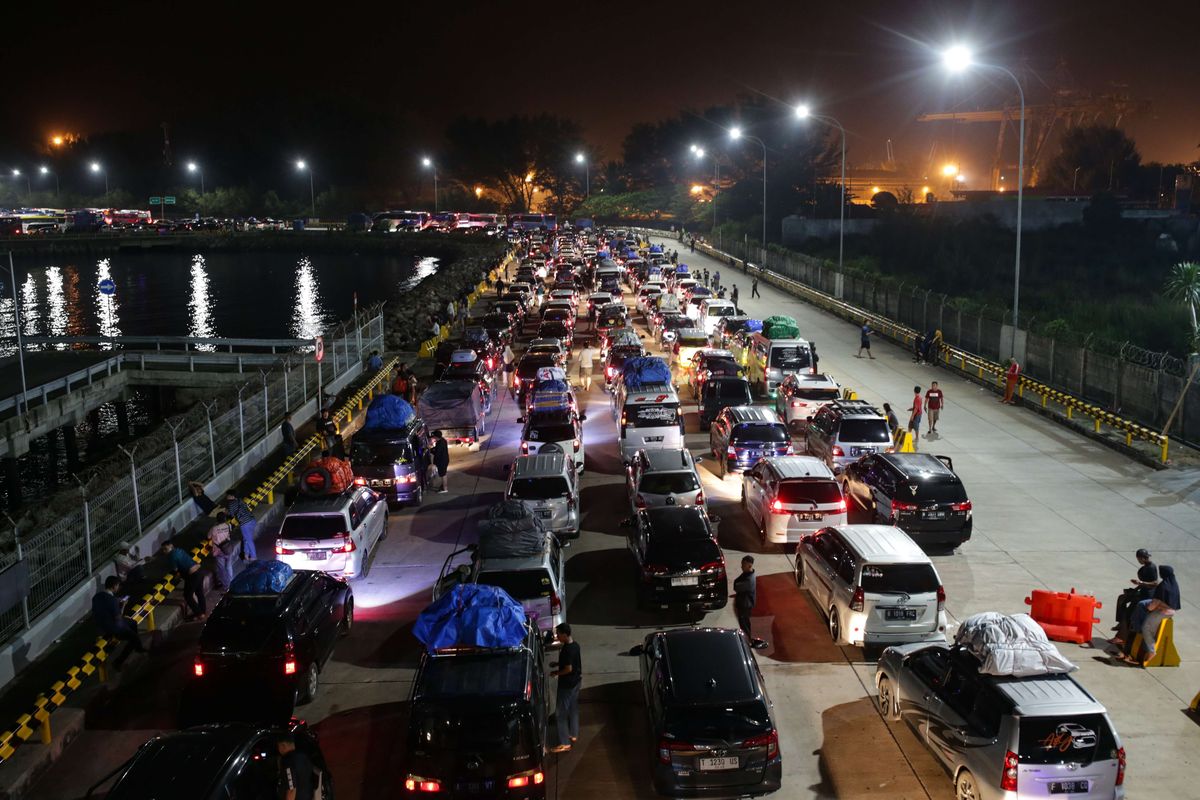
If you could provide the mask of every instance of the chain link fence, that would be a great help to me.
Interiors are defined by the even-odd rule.
[[[188,481],[207,482],[278,426],[286,413],[317,395],[323,385],[342,376],[374,350],[384,351],[384,330],[382,313],[345,327],[325,339],[325,357],[319,370],[309,354],[290,356],[242,387],[230,408],[218,411],[219,399],[192,409],[174,429],[169,448],[139,454],[137,446],[126,452],[129,457],[127,475],[92,493],[83,491],[78,509],[39,529],[27,532],[12,525],[12,548],[0,549],[0,571],[24,559],[29,570],[30,591],[21,603],[0,614],[0,645],[9,640],[114,556],[121,541],[140,539],[141,533],[190,497]]]

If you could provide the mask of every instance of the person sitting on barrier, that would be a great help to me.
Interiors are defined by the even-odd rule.
[[[1134,609],[1140,601],[1151,599],[1160,580],[1158,568],[1151,559],[1151,554],[1146,548],[1140,548],[1134,553],[1139,566],[1136,577],[1130,580],[1132,586],[1123,590],[1115,605],[1115,626],[1111,629],[1118,634],[1108,641],[1113,644],[1120,645],[1132,639],[1130,627],[1130,619]]]
[[[1132,649],[1134,637],[1132,634],[1121,659],[1131,664],[1143,664],[1153,659],[1156,653],[1157,639],[1160,626],[1166,618],[1173,617],[1181,607],[1181,596],[1173,567],[1163,564],[1159,569],[1160,581],[1154,590],[1154,595],[1151,599],[1140,601],[1132,613],[1130,628],[1133,633],[1141,632],[1144,651],[1144,659],[1139,661]]]
[[[117,595],[122,586],[122,580],[116,576],[109,576],[104,583],[104,588],[92,597],[91,616],[97,627],[103,635],[115,638],[126,643],[124,649],[112,662],[114,669],[120,671],[125,661],[132,652],[144,653],[146,650],[142,643],[135,623],[122,615],[123,598],[118,599]]]
[[[183,582],[183,595],[186,609],[191,612],[190,616],[185,613],[185,619],[203,620],[207,617],[206,601],[203,585],[204,572],[199,564],[195,562],[191,554],[181,548],[177,548],[172,540],[168,539],[161,546],[162,553],[166,556],[170,570],[176,572]]]
[[[188,485],[192,498],[193,503],[197,509],[197,517],[210,515],[216,509],[216,504],[212,499],[207,496],[204,485],[196,481],[189,481]]]

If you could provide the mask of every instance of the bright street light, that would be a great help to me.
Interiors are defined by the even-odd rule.
[[[846,132],[843,125],[836,119],[828,115],[814,114],[808,104],[799,104],[795,109],[796,116],[800,119],[812,118],[829,125],[836,127],[841,133],[841,175],[839,213],[839,254],[838,265],[841,270],[844,257],[844,227],[846,204],[845,196],[846,186]]]
[[[742,135],[742,131],[740,127],[734,125],[729,131],[729,135],[732,140],[738,140]]]
[[[575,156],[575,161],[578,163],[585,163],[585,157],[583,153],[577,153]]]
[[[109,189],[107,172],[99,162],[94,161],[90,163],[90,170],[94,173],[103,173],[105,182],[105,195],[109,195]]]
[[[762,205],[762,247],[766,248],[767,208],[767,149],[763,140],[757,137],[744,134],[739,126],[734,126],[729,131],[730,138],[735,141],[744,138],[756,142],[762,149],[763,194]]]
[[[960,73],[964,71],[973,64],[973,57],[972,53],[966,46],[960,45],[955,45],[948,48],[943,52],[942,57],[944,67],[952,73]]]
[[[795,109],[795,116],[800,119],[805,119],[809,117],[811,113],[810,107],[806,104],[798,104]]]
[[[299,171],[307,171],[310,179],[310,205],[312,218],[316,219],[315,204],[315,192],[313,171],[309,169],[305,160],[300,159],[295,162],[296,169]]]
[[[965,175],[960,172],[955,178],[957,182],[961,183],[965,183],[967,179]]]
[[[51,173],[51,170],[46,165],[41,165],[39,168],[39,173],[43,176],[54,174],[56,185],[56,198],[59,193],[59,179],[57,173]]]
[[[422,158],[422,165],[426,168],[432,169],[433,176],[434,198],[434,212],[438,213],[438,176],[437,169],[431,158],[426,156]]]
[[[26,175],[27,191],[27,198],[31,199],[31,187],[29,177],[30,176]],[[11,169],[11,173],[14,178],[18,178],[22,176],[21,170],[16,168]]]
[[[578,152],[575,156],[576,163],[585,165],[585,196],[590,198],[590,163],[583,152]]]
[[[947,177],[951,177],[958,174],[959,170],[958,166],[954,164],[945,164],[942,170],[942,174]]]

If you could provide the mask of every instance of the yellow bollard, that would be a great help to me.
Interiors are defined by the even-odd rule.
[[[274,485],[267,489],[267,503],[272,506],[274,502]]]
[[[1169,441],[1168,437],[1162,437],[1161,458],[1161,463],[1166,463],[1168,459],[1168,447]]]
[[[1132,433],[1127,431],[1125,439],[1125,443],[1127,447],[1132,445]]]
[[[148,610],[146,616],[147,626],[147,630],[151,632],[156,631],[156,623],[154,609],[152,605]]]
[[[1094,433],[1101,433],[1101,421],[1099,417],[1094,417]]]
[[[1047,396],[1044,392],[1041,396],[1041,406],[1046,409],[1047,403]]]
[[[40,726],[39,730],[41,743],[47,745],[52,744],[52,733],[50,723],[50,714],[44,707],[35,713],[34,718],[40,722]]]

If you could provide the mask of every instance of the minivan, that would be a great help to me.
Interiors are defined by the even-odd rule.
[[[700,305],[699,323],[708,337],[712,337],[720,320],[725,317],[735,316],[737,312],[735,305],[729,300],[708,297]]]
[[[945,456],[936,456],[924,453],[884,453],[864,457],[848,465],[843,472],[843,485],[846,498],[873,515],[875,521],[900,527],[921,545],[928,547],[957,547],[971,538],[973,524],[972,505],[960,478],[954,473],[952,460]]]
[[[777,455],[791,455],[793,451],[791,440],[786,427],[771,409],[759,406],[740,405],[722,409],[713,422],[710,432],[710,451],[721,466],[720,473],[722,477],[749,469],[762,457]]]
[[[300,499],[287,511],[277,537],[275,547],[276,558],[296,569],[319,570],[339,577],[354,578],[364,575],[369,556],[387,533],[388,509],[382,495],[368,487],[354,486],[340,494]]]
[[[511,466],[505,466],[509,477],[504,499],[519,500],[543,521],[545,527],[561,537],[577,538],[580,530],[579,492],[573,459],[565,453],[547,453],[545,446],[539,454],[518,457]]]
[[[618,380],[612,400],[612,414],[618,425],[618,442],[619,454],[623,462],[627,462],[638,450],[662,448],[679,449],[684,447],[684,421],[679,399],[671,385],[667,384],[646,385],[631,390]]]
[[[750,337],[749,355],[747,365],[751,382],[763,397],[773,397],[781,383],[787,375],[811,371],[812,365],[811,345],[804,339],[771,339],[760,331]]]
[[[827,526],[847,524],[847,504],[840,487],[831,470],[821,460],[808,456],[767,456],[743,474],[741,497],[742,505],[756,525],[764,544],[795,542],[803,535]]]
[[[883,414],[871,404],[861,400],[834,400],[823,406],[809,422],[805,430],[804,443],[806,452],[824,460],[835,472],[839,472],[850,463],[865,455],[893,451],[892,430]]]
[[[350,459],[355,477],[384,497],[389,503],[421,505],[427,484],[430,446],[428,432],[422,421],[413,420],[404,427],[396,429],[376,428],[361,430],[352,437],[350,448]]]
[[[827,617],[831,637],[836,645],[879,646],[915,642],[946,642],[945,592],[940,577],[928,556],[899,528],[881,525],[842,525],[823,529],[802,537],[795,551],[794,568],[797,585],[805,589]]]

